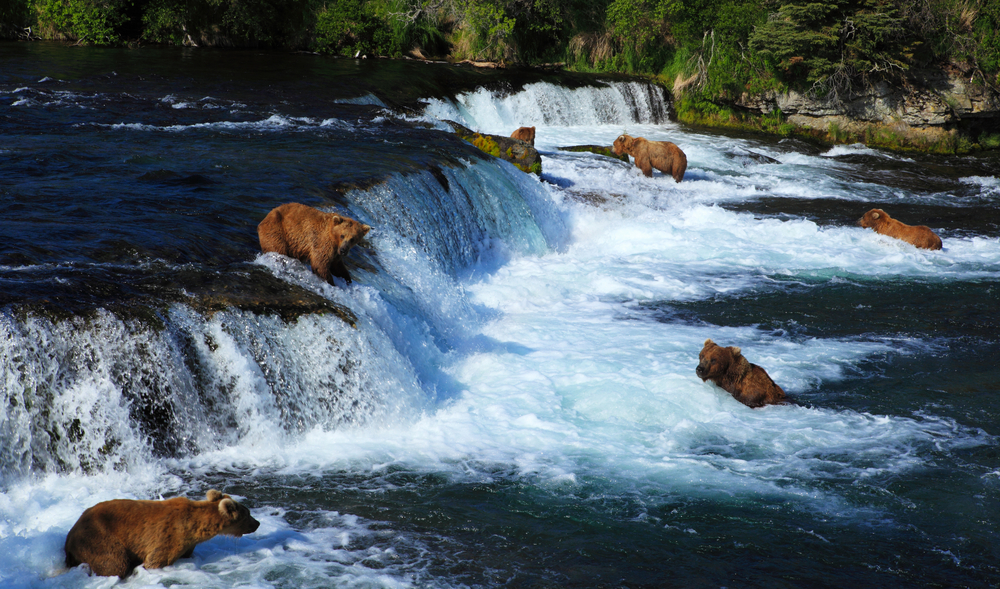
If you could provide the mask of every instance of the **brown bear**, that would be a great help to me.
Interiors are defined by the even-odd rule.
[[[640,137],[634,138],[624,133],[613,142],[613,150],[616,155],[627,153],[635,159],[635,165],[640,168],[646,177],[652,177],[652,169],[656,168],[662,172],[672,175],[676,182],[680,182],[683,178],[687,165],[686,155],[674,144],[670,142],[650,141]]]
[[[695,372],[703,381],[710,380],[731,394],[735,399],[753,408],[784,402],[786,398],[783,390],[769,376],[763,368],[750,362],[742,355],[739,347],[722,347],[707,339],[699,356],[699,363]]]
[[[195,546],[218,535],[241,536],[258,530],[259,522],[252,517],[246,507],[233,500],[230,496],[213,489],[208,492],[206,501],[194,501],[181,497],[161,501],[116,499],[99,503],[85,510],[68,534],[65,545],[66,565],[71,568],[86,562],[96,575],[127,577],[140,564],[148,569],[159,568],[172,564],[178,559],[191,557]]]
[[[510,137],[516,139],[524,141],[528,143],[532,146],[534,146],[535,134],[535,126],[530,127],[520,127],[512,133]]]
[[[874,229],[875,232],[908,242],[918,248],[938,250],[942,249],[942,240],[928,226],[910,226],[892,218],[883,209],[873,208],[857,221],[861,227]]]
[[[312,271],[325,281],[333,284],[332,275],[351,283],[351,277],[342,259],[358,241],[368,233],[371,227],[350,218],[331,213],[327,213],[299,203],[286,203],[272,210],[258,226],[258,234],[262,253],[273,252],[298,259],[311,265]]]

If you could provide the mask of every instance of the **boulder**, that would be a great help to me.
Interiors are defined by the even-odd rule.
[[[509,162],[521,170],[528,173],[541,174],[541,158],[536,149],[526,142],[508,137],[475,132],[454,121],[444,121],[453,127],[455,133],[462,139],[470,143],[484,152]]]

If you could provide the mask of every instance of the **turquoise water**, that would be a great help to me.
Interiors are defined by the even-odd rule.
[[[130,585],[212,587],[805,587],[996,586],[1000,457],[997,446],[1000,179],[996,156],[930,157],[721,134],[671,123],[665,94],[640,82],[508,72],[481,73],[449,66],[245,52],[71,48],[35,43],[0,45],[0,194],[6,246],[0,251],[0,391],[0,584],[12,587],[107,586],[115,581],[63,569],[62,542],[83,508],[110,498],[196,497],[215,487],[242,499],[262,525],[253,536],[213,539],[170,568],[137,572]],[[259,251],[254,227],[271,208],[291,200],[347,214],[374,227],[347,261],[355,282],[327,286],[296,261]],[[694,375],[698,352],[706,338],[738,347],[785,389],[793,403],[752,411]],[[561,145],[609,144],[621,132],[676,142],[690,159],[683,183],[593,154],[559,151]],[[495,134],[534,124],[544,165],[541,179],[490,159],[448,134],[444,118]],[[331,313],[289,319],[250,306],[205,310],[202,297],[235,290],[266,296],[311,294],[351,310],[356,328]],[[943,252],[921,251],[855,226],[857,218],[875,205],[912,224],[928,224],[945,240]]]

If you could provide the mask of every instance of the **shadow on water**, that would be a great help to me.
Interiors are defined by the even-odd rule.
[[[969,235],[1000,234],[1000,207],[946,206],[908,202],[859,202],[837,199],[815,199],[766,197],[757,200],[719,203],[720,207],[731,211],[752,213],[757,217],[769,217],[781,219],[807,219],[821,226],[855,226],[864,213],[873,208],[882,208],[894,218],[911,225],[927,225],[944,239]]]
[[[45,77],[68,88],[101,92],[116,91],[141,85],[163,96],[172,93],[186,95],[196,91],[196,100],[208,96],[267,104],[282,103],[307,115],[332,100],[357,98],[371,93],[390,106],[417,107],[421,99],[452,96],[481,87],[493,90],[515,92],[528,84],[545,81],[569,87],[594,85],[594,75],[536,69],[488,69],[414,60],[352,59],[306,53],[290,53],[241,49],[185,48],[150,46],[133,49],[89,47],[81,51],[68,50],[65,44],[54,42],[0,42],[0,84],[34,83]],[[625,76],[607,75],[603,79],[619,79]],[[114,63],[113,71],[109,71],[108,63]]]
[[[661,322],[699,322],[727,326],[749,326],[802,338],[836,338],[855,337],[880,339],[888,337],[939,338],[971,337],[993,342],[1000,333],[1000,283],[994,280],[947,282],[906,280],[850,281],[840,279],[818,283],[779,279],[771,284],[733,295],[723,295],[702,301],[653,303],[640,305]]]

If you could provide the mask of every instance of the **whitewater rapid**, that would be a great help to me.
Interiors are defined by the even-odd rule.
[[[289,325],[237,311],[219,313],[203,324],[181,305],[170,312],[193,336],[233,398],[236,431],[224,438],[193,426],[188,436],[194,452],[175,458],[156,458],[128,427],[127,409],[100,367],[76,387],[61,392],[67,410],[115,429],[136,451],[123,454],[122,467],[31,473],[26,465],[0,492],[0,585],[96,588],[114,583],[76,570],[60,575],[64,534],[83,510],[101,499],[204,493],[187,485],[202,478],[292,476],[308,479],[334,473],[370,477],[376,494],[383,474],[398,468],[457,481],[490,481],[500,473],[556,494],[587,488],[651,503],[671,497],[758,501],[853,522],[879,516],[830,489],[836,483],[927,467],[940,452],[992,443],[992,436],[943,416],[868,414],[804,402],[872,356],[926,352],[936,343],[912,338],[801,336],[758,327],[656,321],[649,306],[711,299],[786,282],[976,280],[1000,270],[1000,241],[990,236],[946,235],[943,252],[920,251],[849,223],[818,224],[808,218],[738,212],[719,205],[765,198],[856,200],[859,218],[866,202],[891,195],[900,203],[922,203],[938,195],[896,191],[870,180],[842,155],[893,157],[854,146],[810,154],[687,130],[665,119],[666,105],[655,89],[634,84],[569,91],[539,84],[506,96],[483,91],[428,103],[425,120],[456,119],[479,131],[507,134],[517,126],[533,124],[544,165],[540,180],[503,163],[466,161],[464,168],[445,169],[450,192],[428,172],[401,175],[350,195],[360,217],[376,226],[369,239],[388,275],[339,287],[323,284],[302,265],[272,254],[258,256],[253,263],[349,308],[360,318],[355,331],[335,317],[307,317]],[[273,571],[297,570],[296,586],[461,586],[459,582],[425,576],[424,540],[335,509],[325,510],[308,529],[294,526],[286,506],[256,504],[246,493],[261,528],[251,537],[214,540],[196,549],[195,557],[163,570],[136,572],[142,586],[271,587]],[[785,389],[794,403],[752,410],[694,375],[699,351],[705,339],[739,347]],[[683,183],[658,173],[647,179],[631,164],[587,153],[562,152],[562,145],[610,144],[621,132],[677,143],[689,157]],[[6,341],[50,337],[51,329],[65,329],[60,340],[93,352],[96,364],[137,353],[126,345],[128,326],[107,316],[78,334],[65,327],[0,325]],[[305,425],[289,427],[288,409],[271,398],[263,358],[284,355],[280,366],[301,372],[293,400]],[[313,416],[311,392],[336,379],[355,405]],[[390,196],[416,194],[427,210],[420,213],[393,208]],[[778,163],[747,165],[732,153],[764,154]],[[995,178],[969,177],[967,181],[997,198]],[[459,189],[472,196],[441,213]],[[91,439],[85,453],[100,455],[101,439]],[[353,373],[331,368],[330,358],[351,365]],[[268,131],[280,133],[285,121],[271,118]],[[116,132],[142,131],[141,123],[127,123]],[[173,109],[189,105],[171,96]]]

